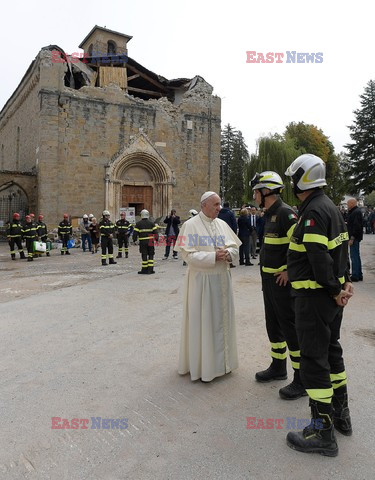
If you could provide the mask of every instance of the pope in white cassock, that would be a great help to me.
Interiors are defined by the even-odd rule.
[[[201,210],[199,214],[185,222],[181,229],[176,243],[175,250],[180,251],[183,259],[188,265],[185,285],[182,329],[178,373],[183,375],[189,372],[193,381],[199,379],[206,382],[230,372],[238,366],[238,362],[233,295],[229,264],[237,260],[241,242],[228,225],[217,216],[221,208],[221,199],[215,192],[205,192],[201,198]]]

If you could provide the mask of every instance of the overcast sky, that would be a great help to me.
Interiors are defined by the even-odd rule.
[[[1,75],[0,94],[0,110],[18,85],[27,68],[43,46],[55,43],[69,53],[77,52],[79,44],[95,24],[133,36],[128,45],[130,56],[147,68],[167,78],[192,77],[199,74],[214,87],[214,93],[222,97],[222,126],[228,123],[242,131],[251,153],[255,151],[257,138],[268,133],[283,133],[288,123],[302,121],[316,125],[330,138],[337,153],[350,140],[348,126],[354,121],[353,110],[359,107],[359,97],[370,79],[375,79],[375,50],[372,2],[367,0],[348,1],[330,0],[303,1],[299,0],[228,1],[198,0],[121,1],[117,0],[79,2],[68,0],[61,2],[19,0],[1,5],[0,30],[1,47],[0,54]],[[247,51],[284,53],[283,63],[247,63]],[[286,63],[286,51],[306,53],[322,53],[323,63]]]

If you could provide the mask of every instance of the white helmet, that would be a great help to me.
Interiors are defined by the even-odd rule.
[[[142,219],[147,218],[149,218],[150,215],[148,210],[144,209],[141,212],[141,217]]]
[[[190,216],[193,217],[199,214],[198,213],[195,209],[190,209],[189,212]]]
[[[89,213],[89,219],[95,218],[93,217],[95,216],[91,213],[90,215]]]
[[[83,219],[88,219],[88,215],[86,214],[84,214],[83,217]]]
[[[291,177],[294,185],[295,191],[297,193],[316,188],[326,186],[327,184],[325,177],[326,173],[326,167],[324,161],[320,158],[312,154],[303,154],[295,159],[285,172],[285,175]]]
[[[278,190],[283,191],[284,185],[280,175],[273,171],[265,171],[260,174],[256,173],[253,178],[250,182],[250,185],[253,190],[259,189],[266,188],[270,190]]]
[[[104,218],[104,216],[110,216],[110,212],[108,210],[104,210],[102,214]]]

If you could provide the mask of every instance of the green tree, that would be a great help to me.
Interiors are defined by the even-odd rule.
[[[223,200],[225,199],[228,188],[229,174],[229,170],[233,157],[234,144],[234,140],[236,132],[230,124],[227,124],[224,128],[221,133],[221,144],[220,167],[220,195]]]
[[[236,130],[228,124],[222,131],[221,142],[221,154],[220,177],[220,195],[223,201],[229,202],[232,207],[241,206],[243,201],[244,189],[244,178],[245,166],[249,160],[249,153],[241,131]]]
[[[364,94],[360,95],[360,108],[354,111],[355,119],[353,125],[349,126],[351,132],[350,136],[353,142],[344,146],[347,148],[349,157],[352,163],[349,172],[357,192],[363,191],[365,193],[369,193],[375,190],[375,82],[370,80],[365,88]]]
[[[375,190],[369,194],[365,196],[364,200],[364,204],[367,206],[374,208],[375,206]]]
[[[247,168],[245,188],[245,195],[246,203],[251,202],[253,194],[249,182],[255,174],[263,171],[270,170],[277,172],[282,178],[285,186],[282,197],[285,202],[291,204],[296,204],[296,199],[293,194],[289,179],[284,174],[290,163],[302,153],[295,147],[295,143],[290,138],[286,139],[282,136],[278,134],[274,134],[266,137],[261,137],[257,143],[257,153],[251,156],[250,162]]]

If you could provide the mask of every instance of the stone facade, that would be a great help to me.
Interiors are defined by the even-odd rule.
[[[102,88],[95,85],[89,65],[81,65],[90,76],[85,85],[75,88],[66,87],[70,67],[66,62],[54,63],[52,49],[43,49],[32,64],[18,88],[0,113],[0,188],[4,181],[5,170],[24,172],[37,172],[37,204],[34,209],[43,213],[48,224],[57,224],[66,211],[73,217],[81,217],[83,213],[92,213],[99,218],[104,207],[109,210],[113,218],[117,218],[121,207],[135,206],[137,213],[143,208],[148,208],[154,218],[166,215],[173,206],[183,219],[188,217],[188,209],[199,208],[199,197],[206,190],[219,190],[220,138],[220,99],[212,94],[212,87],[200,77],[189,79],[159,83],[158,78],[134,62],[132,71],[128,71],[128,77],[138,71],[156,89],[155,93],[137,85],[132,91],[140,91],[140,96],[160,94],[160,98],[139,98],[114,83]],[[84,42],[86,47],[97,40],[88,36]],[[32,195],[29,187],[25,191],[31,202]],[[101,28],[98,34],[104,36]]]

